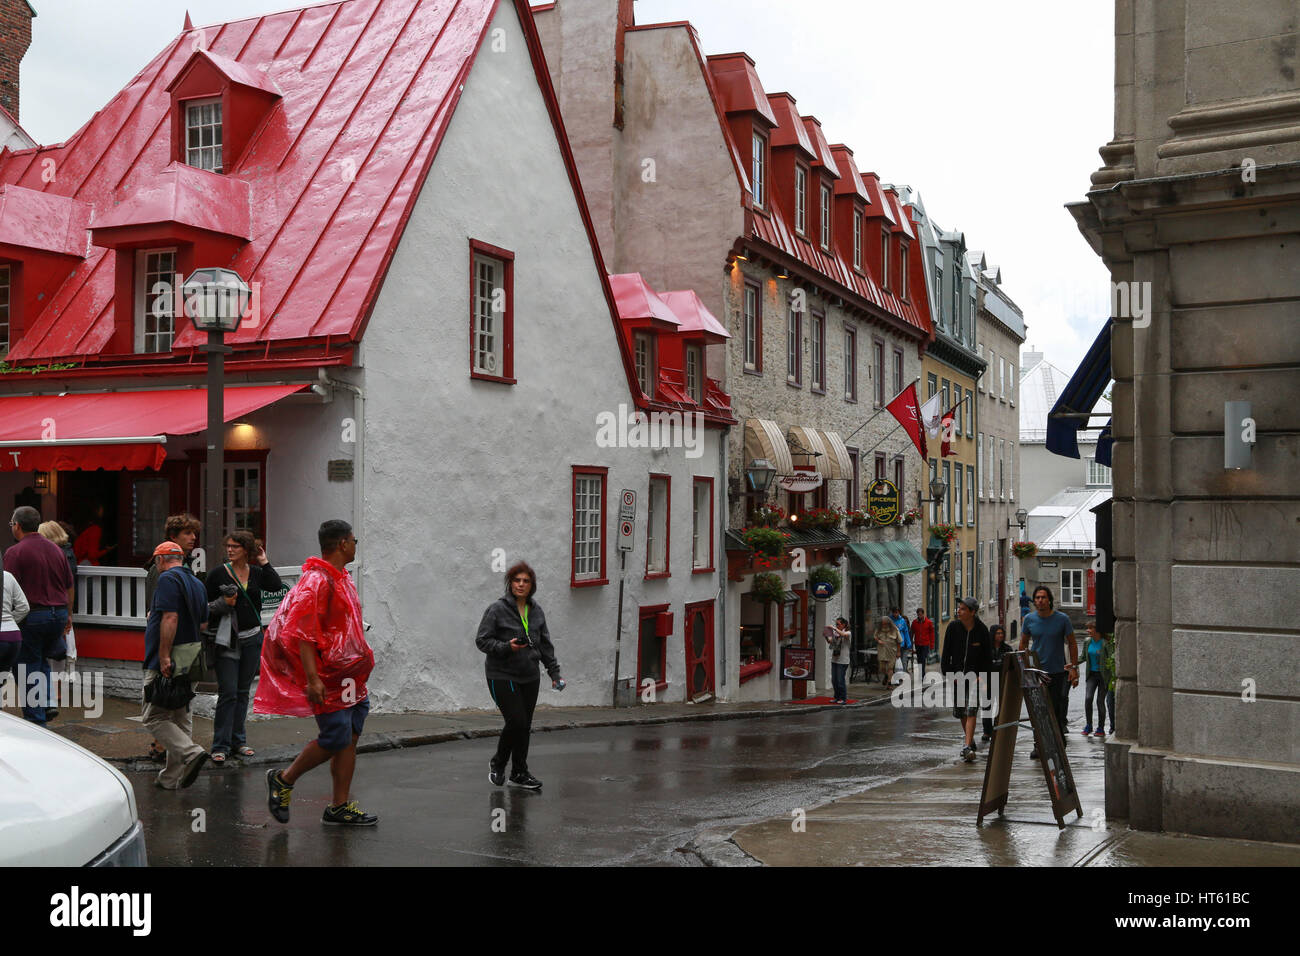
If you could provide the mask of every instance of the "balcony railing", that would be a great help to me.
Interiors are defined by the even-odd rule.
[[[147,622],[145,610],[145,590],[147,571],[143,569],[100,566],[80,566],[78,570],[73,618],[74,623],[92,626],[110,626],[144,628]],[[262,619],[264,625],[269,623],[283,593],[272,596],[264,595]],[[297,566],[275,568],[288,589],[301,577],[301,568]]]

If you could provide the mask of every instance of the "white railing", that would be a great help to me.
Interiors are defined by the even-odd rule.
[[[73,623],[88,625],[144,628],[147,622],[145,610],[145,590],[147,571],[139,568],[125,568],[87,565],[78,568]],[[287,587],[292,587],[301,575],[300,566],[275,568]],[[264,595],[262,614],[263,624],[269,624],[275,609]]]

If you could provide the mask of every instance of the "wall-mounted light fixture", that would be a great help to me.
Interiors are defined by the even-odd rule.
[[[1253,469],[1253,448],[1256,441],[1256,424],[1251,414],[1251,403],[1243,401],[1225,401],[1224,442],[1225,461],[1224,468],[1230,470]]]
[[[50,485],[50,473],[45,471],[38,471],[34,473],[34,490],[38,492],[45,493],[49,491]]]

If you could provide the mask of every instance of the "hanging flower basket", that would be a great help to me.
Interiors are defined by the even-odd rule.
[[[830,565],[820,565],[811,569],[808,574],[808,581],[811,587],[821,583],[829,583],[836,594],[841,590],[842,578],[840,571]]]
[[[935,524],[931,526],[931,533],[933,537],[938,538],[946,542],[951,543],[957,536],[958,530],[954,525],[948,524]]]
[[[780,602],[784,600],[786,588],[782,578],[774,573],[762,573],[755,575],[751,592],[754,598],[763,603]]]
[[[782,556],[784,552],[787,534],[774,528],[764,527],[755,527],[745,530],[742,534],[743,539],[756,556],[773,558]]]
[[[1017,558],[1024,559],[1034,557],[1038,551],[1036,544],[1032,542],[1017,542],[1012,545],[1011,550],[1013,555]]]

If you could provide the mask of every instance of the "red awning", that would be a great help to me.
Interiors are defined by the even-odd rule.
[[[188,435],[205,429],[207,420],[207,391],[203,388],[36,396],[0,397],[0,471],[111,470],[159,469],[166,456],[165,435]],[[229,387],[224,390],[224,420],[228,422],[306,387],[302,385],[270,385],[264,386]]]

